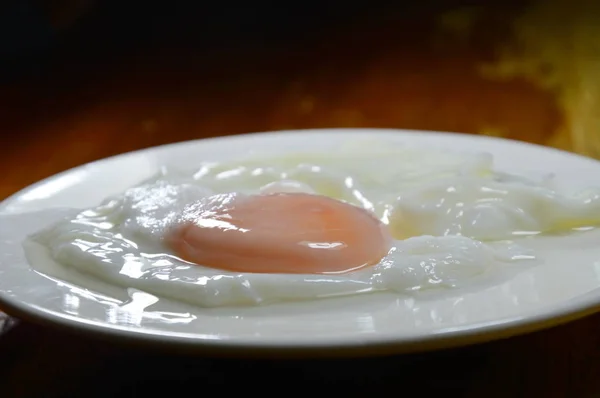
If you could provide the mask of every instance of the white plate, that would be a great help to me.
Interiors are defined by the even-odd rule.
[[[569,237],[556,238],[545,264],[530,268],[497,285],[471,290],[453,290],[449,294],[431,299],[419,299],[381,294],[377,294],[299,304],[285,304],[237,310],[206,310],[161,299],[140,292],[115,290],[114,294],[104,295],[51,278],[32,270],[26,260],[21,245],[24,236],[42,227],[51,221],[43,210],[55,207],[83,207],[95,205],[108,195],[117,193],[154,174],[161,165],[191,168],[201,160],[224,160],[246,155],[250,152],[271,154],[318,148],[336,149],[341,143],[351,139],[369,138],[462,151],[486,151],[494,154],[496,169],[517,174],[554,171],[559,181],[570,187],[588,187],[600,181],[600,162],[549,148],[494,138],[446,133],[369,129],[329,129],[294,131],[236,136],[174,144],[121,155],[85,165],[48,178],[10,197],[0,205],[0,211],[4,216],[0,230],[0,306],[17,316],[112,337],[124,337],[134,341],[229,354],[252,353],[311,355],[360,355],[434,349],[491,340],[555,325],[596,311],[600,304],[600,232],[594,231]]]

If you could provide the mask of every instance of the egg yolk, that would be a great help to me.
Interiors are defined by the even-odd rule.
[[[214,268],[237,272],[264,273],[308,274],[342,273],[377,264],[389,251],[391,237],[385,225],[367,211],[352,205],[323,196],[300,193],[278,193],[243,197],[222,196],[222,199],[209,201],[193,212],[193,218],[173,230],[165,240],[175,254],[186,261]]]

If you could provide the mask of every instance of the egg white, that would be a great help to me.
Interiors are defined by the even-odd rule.
[[[368,154],[355,152],[324,156],[302,155],[277,159],[246,160],[227,164],[204,164],[192,172],[164,169],[153,178],[104,201],[97,207],[82,211],[32,236],[32,240],[44,245],[55,262],[122,287],[132,287],[157,295],[205,307],[252,305],[281,301],[304,300],[379,291],[408,293],[443,287],[456,287],[495,268],[528,262],[535,258],[534,253],[509,241],[524,231],[537,233],[564,227],[577,227],[597,221],[599,194],[592,192],[579,195],[561,195],[551,189],[546,181],[533,181],[493,172],[490,154],[443,154],[424,151],[397,149]],[[167,230],[175,225],[187,206],[212,194],[230,192],[249,194],[280,191],[324,194],[368,209],[391,227],[398,237],[387,256],[376,266],[347,274],[333,275],[304,275],[233,273],[188,263],[170,254],[161,241]]]

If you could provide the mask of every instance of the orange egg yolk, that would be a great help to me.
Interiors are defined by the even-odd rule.
[[[175,254],[186,261],[214,268],[237,272],[264,273],[308,274],[342,273],[377,264],[388,252],[392,238],[385,225],[367,211],[352,205],[323,196],[299,193],[279,193],[244,197],[220,195],[221,199],[209,201],[193,212],[193,217],[176,228],[167,236],[165,241]]]

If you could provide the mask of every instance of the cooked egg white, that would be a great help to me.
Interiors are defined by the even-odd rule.
[[[380,291],[392,291],[404,293],[459,286],[493,269],[526,263],[535,258],[534,253],[510,241],[524,233],[538,233],[591,225],[599,221],[598,192],[565,196],[550,189],[548,185],[493,172],[491,155],[434,153],[422,150],[395,149],[377,153],[351,152],[304,155],[275,159],[250,159],[233,163],[208,163],[191,172],[163,169],[155,177],[105,201],[97,207],[82,211],[32,236],[31,240],[42,245],[55,262],[119,286],[136,288],[156,295],[206,307],[253,305],[280,301],[303,300]],[[349,273],[329,275],[278,274],[228,272],[186,262],[171,254],[163,241],[167,232],[176,225],[186,207],[211,195],[230,192],[253,194],[283,192],[301,192],[325,195],[365,208],[389,225],[396,238],[389,252],[377,265]]]

